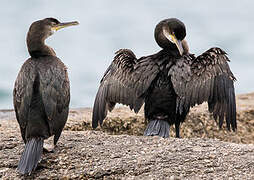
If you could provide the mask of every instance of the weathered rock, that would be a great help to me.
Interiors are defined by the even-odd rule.
[[[192,138],[196,137],[205,138],[214,138],[229,142],[242,143],[247,144],[254,143],[254,93],[237,96],[237,120],[238,126],[237,133],[227,131],[225,126],[220,131],[218,126],[211,115],[207,109],[207,104],[203,104],[192,108],[185,122],[181,126],[181,133],[180,135],[184,138]],[[143,114],[143,110],[136,114],[125,107],[121,107],[113,110],[113,112],[109,113],[107,118],[104,120],[103,127],[97,129],[97,130],[105,132],[116,135],[125,134],[142,136],[146,125]],[[65,130],[73,130],[77,131],[86,130],[92,130],[91,123],[91,109],[85,108],[87,109],[76,109],[71,111]],[[174,131],[175,133],[174,127],[172,127],[170,133],[171,137],[175,136]]]
[[[54,153],[44,153],[41,161],[35,173],[28,177],[24,177],[17,174],[16,169],[20,156],[24,147],[13,111],[0,111],[0,179],[53,179],[57,178],[70,179],[92,179],[96,178],[103,179],[231,179],[254,179],[254,102],[254,94],[239,95],[237,101],[238,125],[238,129],[237,133],[229,132],[225,130],[219,131],[215,122],[206,111],[206,104],[193,108],[188,118],[181,128],[181,134],[184,139],[177,139],[173,138],[165,139],[158,137],[142,137],[145,125],[143,116],[143,112],[136,114],[123,107],[115,109],[113,113],[110,113],[103,126],[95,131],[91,130],[91,109],[74,109],[70,111],[70,115],[67,124]],[[50,139],[45,143],[52,143],[52,139]],[[173,128],[170,135],[174,136]]]

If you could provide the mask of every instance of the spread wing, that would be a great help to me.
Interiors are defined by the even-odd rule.
[[[61,133],[61,132],[67,120],[69,107],[70,97],[70,88],[68,76],[66,66],[57,58],[52,55],[49,59],[44,59],[38,67],[38,71],[40,79],[40,90],[45,111],[47,116],[50,129],[51,133],[54,131],[59,131],[55,133]]]
[[[20,70],[15,82],[13,93],[13,102],[17,120],[20,126],[22,137],[25,142],[25,128],[27,123],[27,119],[29,111],[29,109],[32,97],[33,89],[33,84],[35,80],[36,76],[36,74],[33,62],[29,59],[23,65]]]
[[[228,130],[230,130],[230,126],[235,131],[237,127],[236,120],[236,106],[235,99],[234,82],[235,78],[230,69],[228,63],[229,60],[224,51],[219,48],[212,48],[207,51],[201,55],[196,58],[192,55],[187,55],[177,61],[175,65],[171,68],[169,72],[176,94],[178,95],[177,100],[177,112],[182,113],[184,109],[187,110],[192,107],[196,104],[200,104],[207,100],[208,103],[209,111],[213,113],[214,118],[217,122],[217,117],[219,117],[219,126],[221,129],[225,117]]]
[[[108,109],[110,112],[114,107],[116,103],[120,103],[128,106],[136,112],[139,111],[144,102],[144,96],[146,92],[155,78],[158,72],[158,67],[151,61],[145,57],[138,60],[132,51],[127,49],[122,49],[117,51],[113,61],[106,71],[101,81],[95,100],[93,110],[92,127],[96,128],[99,122],[101,125],[103,121],[107,114]]]

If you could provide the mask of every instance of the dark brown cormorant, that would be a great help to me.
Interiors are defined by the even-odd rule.
[[[117,51],[113,61],[106,71],[102,79],[95,99],[93,112],[92,123],[93,128],[97,127],[99,122],[101,125],[108,112],[112,110],[117,102],[128,106],[137,113],[145,102],[145,118],[149,122],[143,135],[150,136],[157,135],[163,137],[168,137],[170,125],[175,125],[176,133],[176,137],[180,137],[179,131],[181,123],[185,120],[190,108],[197,104],[200,104],[206,101],[208,102],[209,111],[213,114],[215,120],[219,119],[219,126],[221,129],[225,117],[227,129],[235,131],[237,127],[236,120],[236,110],[234,86],[233,85],[235,78],[230,69],[228,63],[229,60],[224,51],[216,47],[210,49],[197,57],[189,53],[189,48],[185,39],[186,33],[185,25],[179,20],[174,18],[162,20],[155,28],[155,40],[162,50],[155,54],[137,59],[133,52],[127,49],[121,49]]]
[[[19,162],[17,170],[22,174],[29,174],[35,169],[42,154],[44,140],[53,135],[54,135],[54,144],[55,146],[61,134],[63,128],[67,120],[69,108],[70,94],[70,89],[67,68],[64,64],[56,55],[53,49],[45,44],[44,41],[56,31],[62,28],[79,24],[77,22],[60,23],[57,19],[51,18],[47,18],[35,22],[31,24],[27,37],[27,45],[30,57],[23,65],[17,77],[13,92],[13,99],[16,117],[20,127],[22,137],[25,143],[25,149]]]

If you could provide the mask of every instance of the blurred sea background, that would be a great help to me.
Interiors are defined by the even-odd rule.
[[[82,0],[68,1],[70,0],[28,0],[24,1],[18,0],[1,0],[0,13],[0,109],[6,109],[13,108],[12,99],[12,92],[15,79],[22,65],[29,56],[26,46],[26,34],[31,23],[37,20],[49,17],[54,17],[63,22],[68,21],[78,20],[81,25],[60,30],[51,37],[47,39],[46,43],[56,51],[58,57],[65,63],[68,68],[69,76],[71,84],[71,107],[92,107],[94,98],[101,79],[105,70],[111,62],[114,56],[114,52],[121,48],[128,48],[134,51],[137,57],[149,55],[158,52],[160,49],[157,45],[154,39],[154,29],[157,23],[166,18],[174,17],[178,18],[184,22],[187,28],[187,39],[191,52],[197,55],[202,53],[211,47],[218,46],[225,50],[231,60],[230,66],[238,81],[235,84],[237,94],[250,92],[254,90],[254,48],[253,44],[254,36],[254,1],[244,0],[215,0],[209,1],[199,0],[191,1],[187,0],[177,1],[153,0],[130,0],[126,1],[110,0],[103,1],[99,0],[86,1]]]

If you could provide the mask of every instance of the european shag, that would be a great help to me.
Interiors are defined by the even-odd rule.
[[[60,23],[57,19],[51,18],[46,18],[46,19],[35,21],[30,27],[26,40],[29,53],[31,57],[22,65],[16,80],[13,92],[13,99],[16,117],[20,127],[22,138],[25,144],[25,149],[19,162],[17,170],[22,174],[29,174],[36,168],[42,153],[44,139],[54,135],[54,145],[56,145],[65,124],[68,116],[70,96],[70,89],[67,68],[61,60],[56,55],[53,49],[45,44],[44,41],[56,31],[62,28],[79,24],[76,22]]]
[[[229,60],[224,51],[217,47],[212,48],[197,57],[189,52],[189,48],[185,39],[186,33],[185,24],[176,18],[164,19],[156,25],[154,36],[157,43],[162,49],[158,53],[137,59],[134,53],[128,49],[121,49],[117,51],[113,61],[106,71],[102,79],[95,99],[93,112],[92,123],[93,128],[97,127],[98,123],[102,124],[108,112],[112,110],[116,103],[127,105],[137,113],[143,104],[145,104],[144,109],[145,118],[149,122],[143,135],[148,136],[157,135],[163,137],[169,137],[169,129],[171,125],[175,124],[175,129],[176,137],[180,138],[180,125],[185,119],[191,107],[204,102],[208,102],[209,111],[213,114],[215,120],[219,119],[219,127],[221,128],[225,118],[227,129],[235,131],[237,127],[236,118],[236,108],[234,86],[235,78],[230,69],[228,63]]]

